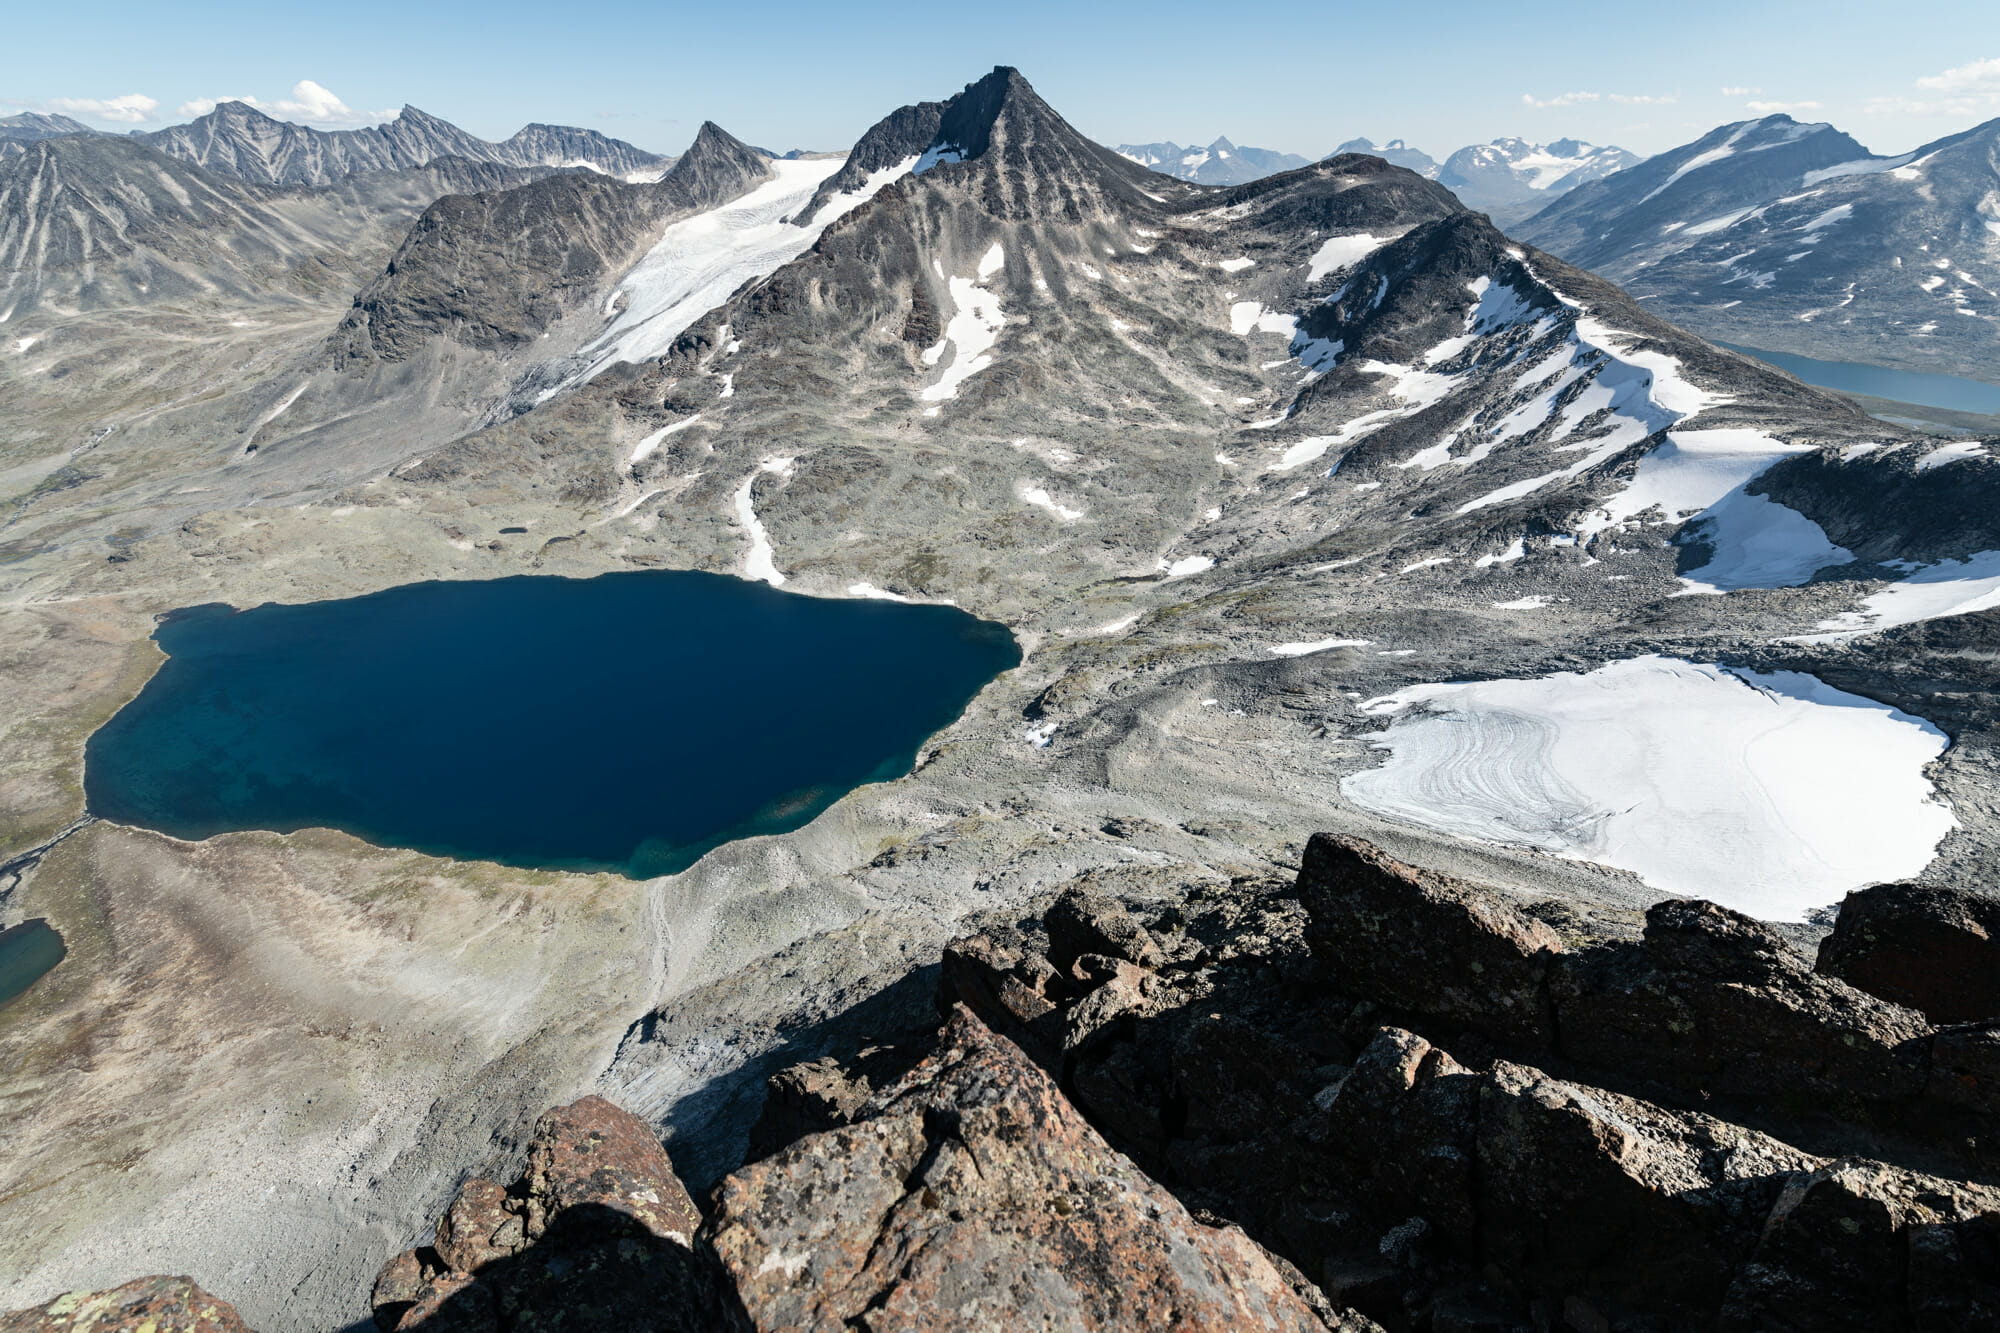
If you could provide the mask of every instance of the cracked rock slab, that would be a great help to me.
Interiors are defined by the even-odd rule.
[[[759,1327],[798,1329],[941,1330],[1012,1327],[1320,1330],[1325,1326],[1268,1255],[1237,1228],[1202,1226],[1176,1199],[1107,1145],[1028,1058],[961,1006],[952,1013],[936,1053],[873,1098],[857,1123],[809,1137],[725,1180],[712,1224],[714,1243],[751,1317]]]

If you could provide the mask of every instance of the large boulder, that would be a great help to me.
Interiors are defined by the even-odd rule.
[[[190,1277],[149,1275],[101,1292],[69,1292],[35,1308],[0,1314],[0,1333],[251,1333],[231,1305],[203,1291]]]
[[[1040,1327],[1318,1330],[1325,1327],[1283,1269],[1238,1229],[1203,1225],[1175,1198],[1106,1144],[1033,1061],[962,1006],[953,1011],[934,1054],[874,1097],[854,1124],[806,1138],[724,1180],[709,1234],[746,1311],[758,1328],[801,1330],[938,1330]]]
[[[1759,1223],[1793,1172],[1815,1168],[1818,1160],[1765,1136],[1702,1115],[1672,1112],[1637,1099],[1551,1077],[1542,1071],[1501,1061],[1480,1083],[1475,1174],[1480,1264],[1497,1264],[1524,1286],[1571,1311],[1587,1309],[1615,1328],[1629,1317],[1665,1318],[1670,1326],[1704,1325],[1720,1303],[1735,1270],[1756,1242]],[[1593,1326],[1573,1313],[1573,1328]]]
[[[1953,1024],[2000,1018],[2000,901],[1959,890],[1909,884],[1886,884],[1855,891],[1843,900],[1833,931],[1820,943],[1816,970],[1893,1003],[1922,1011],[1936,1024]]]
[[[1817,1099],[1839,1105],[1910,1102],[1925,1093],[1930,1026],[1922,1016],[1817,973],[1774,932],[1751,918],[1707,902],[1675,899],[1648,909],[1643,944],[1603,947],[1567,957],[1550,983],[1563,1056],[1703,1092]]]
[[[508,1190],[480,1177],[467,1182],[439,1223],[431,1246],[393,1256],[379,1273],[372,1296],[376,1323],[383,1330],[421,1330],[425,1333],[531,1333],[537,1329],[589,1333],[724,1329],[743,1326],[719,1285],[712,1261],[694,1245],[701,1218],[650,1127],[603,1099],[594,1096],[545,1112],[537,1123],[523,1176]]]
[[[588,1096],[570,1105],[545,1112],[537,1124],[524,1177],[527,1237],[537,1237],[556,1214],[587,1207],[619,1219],[610,1229],[623,1232],[643,1232],[688,1246],[702,1219],[649,1125],[598,1096]]]
[[[1491,890],[1398,861],[1362,839],[1319,833],[1308,842],[1296,888],[1311,918],[1309,938],[1337,990],[1400,1010],[1443,1020],[1485,1035],[1544,1044],[1554,1037],[1545,988],[1552,961],[1564,948],[1551,929],[1514,909]]]

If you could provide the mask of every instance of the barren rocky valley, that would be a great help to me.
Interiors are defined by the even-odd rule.
[[[1508,237],[1433,181],[1358,153],[1228,188],[1160,176],[1083,138],[1009,68],[892,114],[843,155],[774,159],[710,124],[656,181],[455,160],[331,185],[242,181],[87,139],[48,139],[0,160],[0,644],[0,925],[46,918],[69,956],[0,1015],[0,1308],[26,1307],[148,1273],[186,1273],[262,1330],[365,1326],[383,1263],[424,1240],[470,1179],[524,1180],[543,1108],[598,1095],[651,1127],[694,1196],[744,1167],[774,1073],[899,1042],[932,1022],[946,944],[1031,923],[1080,880],[1149,908],[1292,883],[1314,834],[1345,835],[1433,875],[1473,881],[1541,929],[1632,946],[1663,899],[1706,899],[1743,914],[1762,958],[1815,951],[1848,890],[1903,879],[1944,891],[1990,891],[1995,849],[2000,467],[1981,441],[1925,436],[1661,321],[1611,283]],[[946,602],[1009,627],[1024,653],[897,780],[858,787],[796,832],[726,843],[680,874],[646,880],[441,859],[322,829],[181,839],[92,817],[83,799],[85,742],[158,671],[157,618],[180,607],[329,601],[421,581],[590,576],[639,569],[708,570],[820,597]],[[1638,722],[1588,791],[1575,782],[1598,695]],[[946,1043],[1011,1087],[1041,1078],[959,1018]],[[1825,1138],[1756,1149],[1804,1172],[1853,1148]],[[1988,1187],[1991,1162],[1912,1154],[1905,1161]],[[466,771],[466,784],[560,784],[562,773]],[[702,708],[663,694],[632,709]],[[697,242],[726,213],[728,246]]]

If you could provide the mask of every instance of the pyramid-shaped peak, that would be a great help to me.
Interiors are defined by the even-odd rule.
[[[990,146],[996,124],[1009,115],[1024,111],[1054,114],[1034,91],[1025,78],[1013,67],[997,66],[990,74],[968,85],[956,96],[945,103],[936,136],[937,143],[952,145],[967,159],[981,157]]]

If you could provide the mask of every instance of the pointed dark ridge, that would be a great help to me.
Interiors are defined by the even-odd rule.
[[[709,120],[703,124],[687,150],[652,189],[675,207],[709,208],[741,194],[771,175],[768,157]]]
[[[841,170],[825,182],[800,217],[811,217],[833,194],[860,189],[870,174],[935,150],[950,150],[956,162],[981,163],[999,178],[988,200],[999,213],[1024,216],[1049,207],[1066,214],[1075,213],[1082,195],[1109,193],[1135,203],[1146,193],[1143,182],[1160,179],[1152,171],[1081,135],[1048,106],[1016,68],[1000,66],[944,103],[925,103],[903,108],[869,130]]]

